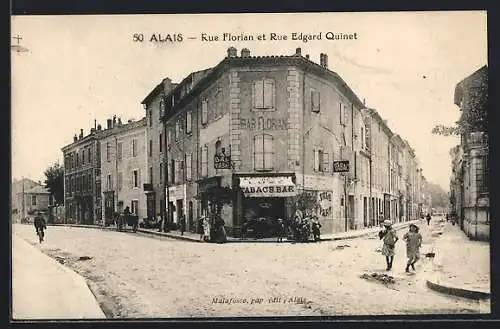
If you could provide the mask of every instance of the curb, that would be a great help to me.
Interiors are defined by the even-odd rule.
[[[492,293],[484,291],[467,289],[450,285],[451,284],[445,284],[440,282],[436,280],[427,279],[426,281],[427,287],[435,291],[442,293],[459,297],[463,297],[465,298],[478,300],[481,299],[489,299]]]

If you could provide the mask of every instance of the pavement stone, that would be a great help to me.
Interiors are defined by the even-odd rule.
[[[433,260],[434,273],[428,278],[427,283],[428,287],[434,290],[457,296],[475,299],[483,299],[490,298],[490,248],[489,243],[480,241],[471,241],[458,226],[453,226],[451,223],[441,222],[435,233],[441,232],[440,237],[436,239],[432,247],[435,256]]]
[[[12,319],[17,320],[78,319],[102,319],[106,318],[98,303],[86,283],[83,277],[49,257],[19,237],[13,234],[12,248]]]

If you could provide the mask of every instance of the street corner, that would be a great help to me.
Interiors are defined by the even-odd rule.
[[[485,300],[491,298],[491,293],[483,289],[478,289],[480,288],[473,289],[470,287],[462,286],[448,282],[443,279],[442,275],[435,273],[428,275],[426,280],[426,284],[428,288],[437,292],[453,296],[476,300]]]

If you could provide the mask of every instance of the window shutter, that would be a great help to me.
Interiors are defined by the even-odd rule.
[[[253,94],[254,108],[260,109],[265,105],[263,104],[264,98],[264,92],[263,81],[258,81],[254,82]]]
[[[314,90],[311,90],[311,111],[316,112],[316,113],[320,111],[320,93]]]
[[[206,99],[202,101],[202,124],[206,124],[208,120],[208,102]]]
[[[323,153],[323,162],[322,166],[323,172],[328,172],[329,170],[329,165],[330,161],[329,157],[329,153]]]
[[[268,109],[273,108],[274,108],[274,89],[275,91],[274,84],[274,80],[268,79],[264,80],[263,93],[264,91],[263,103],[264,101],[263,107]]]
[[[314,154],[314,171],[319,171],[319,151],[316,149],[313,150]]]

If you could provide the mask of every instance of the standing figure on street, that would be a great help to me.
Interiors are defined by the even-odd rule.
[[[204,216],[203,219],[203,240],[206,242],[210,242],[211,225],[210,220],[210,216]]]
[[[386,270],[391,270],[393,262],[395,253],[395,245],[399,238],[397,236],[396,231],[393,229],[391,220],[386,220],[383,222],[384,230],[379,233],[379,238],[383,240],[382,254],[386,257],[387,266]]]
[[[180,218],[180,227],[181,235],[183,235],[186,229],[186,221],[185,216],[183,213]]]
[[[419,227],[414,224],[409,225],[409,230],[403,237],[403,239],[406,243],[406,249],[408,261],[406,267],[405,272],[409,272],[410,265],[414,271],[415,269],[414,265],[420,258],[420,248],[422,241],[422,237],[419,231]]]
[[[428,212],[426,216],[427,225],[430,225],[431,216]]]
[[[279,218],[278,217],[277,229],[278,231],[277,242],[281,242],[283,241],[283,237],[286,235],[285,225],[283,219]]]
[[[36,230],[36,234],[40,237],[39,238],[40,243],[43,242],[44,234],[44,229],[46,229],[46,223],[44,218],[41,212],[37,212],[37,214],[35,218],[34,219],[34,225]]]

